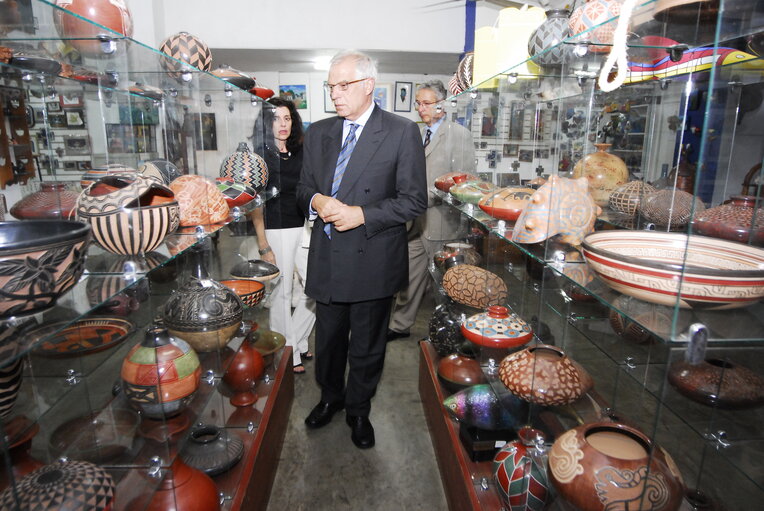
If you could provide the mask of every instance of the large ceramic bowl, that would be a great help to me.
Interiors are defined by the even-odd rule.
[[[241,279],[239,280],[226,280],[220,281],[220,283],[235,292],[241,299],[244,304],[250,307],[254,307],[261,301],[265,294],[265,285],[259,281],[253,280],[247,280]]]
[[[650,231],[603,231],[588,235],[583,241],[583,252],[589,266],[611,287],[617,291],[650,302],[673,306],[678,303],[680,307],[698,309],[725,309],[741,307],[757,302],[764,294],[764,250],[738,243],[700,236],[689,237],[685,234]]]
[[[84,263],[91,234],[91,227],[84,222],[57,220],[29,220],[21,222],[0,222],[0,319],[40,312],[53,306],[58,298],[74,286],[79,280],[84,270]]]

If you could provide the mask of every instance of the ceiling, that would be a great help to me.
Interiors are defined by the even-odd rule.
[[[322,49],[286,50],[211,48],[216,62],[228,64],[236,69],[247,72],[269,71],[288,72],[309,72],[316,71],[314,64],[315,59],[322,57],[330,57],[339,49]],[[450,75],[454,73],[458,64],[459,54],[455,53],[396,52],[390,51],[370,51],[364,51],[377,61],[379,73],[418,74],[429,74]]]

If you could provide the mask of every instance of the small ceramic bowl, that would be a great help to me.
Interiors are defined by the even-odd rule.
[[[262,260],[249,260],[236,264],[230,271],[231,276],[237,279],[244,279],[265,282],[277,278],[280,274],[278,267],[272,264]]]
[[[265,294],[265,285],[261,282],[254,280],[248,280],[240,279],[238,280],[226,280],[220,281],[220,283],[232,290],[239,296],[244,304],[250,307],[255,307],[261,301]]]

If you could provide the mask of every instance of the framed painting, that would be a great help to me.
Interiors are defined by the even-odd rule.
[[[85,128],[85,122],[82,109],[70,109],[65,111],[67,122],[67,126],[70,128]]]
[[[394,109],[395,112],[410,112],[412,103],[412,82],[395,82]]]
[[[65,155],[69,156],[74,155],[82,155],[90,153],[89,141],[87,136],[71,136],[67,135],[63,137],[64,145]]]
[[[333,101],[329,92],[326,87],[322,87],[323,91],[324,107],[324,113],[336,113],[336,110]]]
[[[296,109],[307,109],[308,105],[307,100],[307,86],[303,84],[301,85],[279,85],[279,96],[284,99],[294,101]]]
[[[79,108],[83,106],[83,94],[80,90],[80,92],[70,92],[64,93],[59,96],[59,103],[62,108]]]
[[[391,103],[390,105],[391,87],[389,84],[377,84],[374,89],[373,95],[373,99],[376,104],[383,110],[390,111]]]

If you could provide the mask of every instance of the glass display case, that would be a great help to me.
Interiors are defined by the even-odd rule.
[[[255,84],[211,74],[208,48],[179,34],[168,39],[168,55],[131,38],[133,19],[123,2],[53,2],[21,0],[3,2],[0,26],[0,177],[6,222],[1,224],[0,317],[0,412],[3,442],[0,507],[6,509],[47,508],[63,497],[71,510],[87,501],[88,509],[188,509],[252,509],[265,507],[275,472],[293,394],[291,354],[280,333],[268,331],[268,318],[260,304],[271,287],[266,281],[275,271],[237,273],[234,269],[258,258],[252,218],[279,191],[278,158],[272,158],[271,105],[250,91]]]
[[[702,2],[638,2],[625,32],[628,64],[624,84],[606,93],[598,80],[620,21],[616,11],[533,52],[528,59],[444,101],[447,118],[463,124],[473,134],[476,168],[468,170],[483,183],[448,189],[430,181],[430,194],[441,202],[436,208],[461,214],[460,236],[428,239],[438,307],[431,321],[429,341],[421,344],[420,389],[451,508],[462,509],[553,509],[750,509],[764,497],[764,474],[758,459],[763,449],[764,360],[762,215],[759,188],[763,152],[760,146],[762,61],[759,56],[764,14],[758,3],[725,0]],[[615,1],[575,2],[565,30],[585,16],[581,11],[597,4],[608,13]],[[612,452],[597,441],[611,434],[637,450]],[[470,355],[481,371],[468,371]],[[459,257],[459,250],[477,254],[477,258]],[[547,12],[547,23],[561,15]],[[448,241],[472,245],[458,249]],[[603,73],[612,81],[617,69]]]

